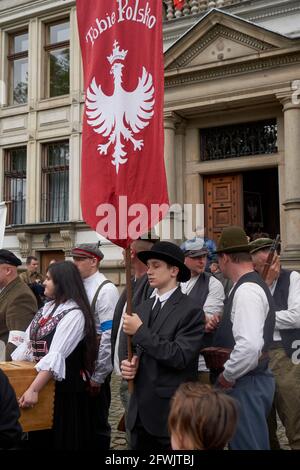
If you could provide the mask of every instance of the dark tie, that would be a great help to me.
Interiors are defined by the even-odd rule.
[[[149,326],[151,327],[155,321],[158,316],[161,309],[161,303],[159,299],[157,299],[157,300],[154,307],[151,312],[150,318],[150,322]]]

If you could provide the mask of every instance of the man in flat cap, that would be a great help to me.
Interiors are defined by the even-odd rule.
[[[223,312],[225,295],[222,283],[211,274],[205,271],[205,268],[207,263],[208,249],[203,239],[199,238],[185,241],[181,246],[183,252],[185,257],[185,265],[191,270],[191,276],[190,280],[181,284],[182,292],[188,295],[197,305],[201,311],[204,310],[206,321],[206,333],[204,336],[204,345],[207,347],[211,345],[213,331],[216,327]],[[204,358],[200,354],[198,363],[199,379],[202,383],[209,383],[209,372],[205,364]]]
[[[95,371],[91,379],[91,386],[94,393],[91,399],[91,418],[94,424],[94,447],[103,450],[109,450],[111,429],[108,420],[109,409],[111,397],[110,388],[110,375],[112,371],[111,346],[111,331],[114,312],[119,296],[116,286],[106,278],[103,274],[99,272],[99,265],[104,256],[98,244],[87,243],[79,245],[73,249],[71,255],[80,272],[95,319],[97,332],[100,338],[98,357]]]
[[[242,227],[232,226],[224,229],[219,240],[217,250],[219,265],[224,275],[232,280],[234,285],[226,302],[222,319],[214,337],[213,347],[229,349],[229,357],[224,364],[224,368],[220,368],[216,384],[239,402],[239,418],[236,432],[230,443],[230,447],[234,450],[269,450],[269,438],[267,422],[267,417],[271,409],[275,388],[274,378],[268,367],[269,359],[268,353],[273,337],[275,318],[275,312],[273,300],[268,287],[258,273],[254,271],[247,236]]]
[[[5,360],[11,360],[11,354],[14,350],[23,340],[25,331],[32,320],[38,308],[35,297],[30,288],[24,283],[20,279],[17,272],[17,267],[22,264],[21,260],[8,250],[0,249],[0,342],[5,343]]]
[[[300,450],[300,273],[280,268],[280,254],[275,253],[266,280],[275,303],[276,313],[275,329],[270,352],[270,367],[274,375],[276,385],[274,402],[272,412],[269,418],[270,443],[272,449],[279,449],[280,447],[276,434],[277,424],[276,416],[277,412],[285,428],[290,447],[295,450]],[[256,270],[262,275],[273,241],[269,238],[260,238],[250,243],[252,259]]]

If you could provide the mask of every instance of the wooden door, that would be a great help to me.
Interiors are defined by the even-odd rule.
[[[237,174],[229,175],[225,174],[223,175],[216,175],[205,177],[204,181],[205,219],[206,235],[217,242],[224,227],[231,225],[238,225],[243,226],[243,201],[242,174]]]
[[[65,253],[62,251],[59,250],[55,251],[46,251],[40,252],[41,259],[40,260],[41,271],[43,275],[45,275],[48,267],[51,260],[62,261],[66,260],[65,259]]]

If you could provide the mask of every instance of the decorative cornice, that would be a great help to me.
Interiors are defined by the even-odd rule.
[[[256,20],[260,20],[266,18],[281,16],[281,17],[290,15],[290,14],[295,12],[300,11],[300,4],[297,5],[288,7],[274,7],[267,9],[265,9],[254,15],[250,12],[245,14],[246,13],[239,14],[239,13],[236,8],[235,10],[231,9],[232,13],[242,17],[243,18],[247,18],[247,20],[255,22]]]
[[[36,16],[37,12],[50,13],[55,11],[55,13],[59,13],[62,11],[69,12],[71,7],[75,5],[75,0],[33,0],[35,1],[30,1],[13,6],[4,10],[0,9],[0,26],[10,23],[14,20],[14,22],[26,20],[31,17]]]
[[[180,75],[170,77],[166,76],[165,79],[165,87],[166,89],[177,86],[181,86],[187,84],[193,84],[213,79],[216,79],[227,76],[232,76],[251,72],[250,73],[267,69],[271,69],[275,67],[300,63],[300,52],[290,54],[277,57],[272,57],[261,59],[251,60],[247,62],[227,65],[210,68],[206,70],[184,73]]]
[[[219,24],[217,24],[203,37],[192,46],[186,51],[169,66],[168,69],[180,68],[186,66],[190,62],[204,49],[218,37],[222,37],[236,42],[247,46],[257,51],[264,51],[268,50],[275,49],[275,46],[266,42],[260,40],[251,36]]]

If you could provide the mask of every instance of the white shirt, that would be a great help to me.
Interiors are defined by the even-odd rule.
[[[235,342],[235,345],[229,359],[225,364],[223,373],[226,380],[233,382],[247,373],[256,368],[264,344],[263,333],[264,326],[269,310],[269,304],[265,292],[258,284],[247,282],[239,286],[235,293],[232,306],[231,319],[233,326],[232,331]]]
[[[210,315],[216,315],[214,314],[222,315],[223,311],[225,295],[223,286],[221,282],[213,276],[209,277],[209,282],[208,289],[209,291],[203,307],[205,314]],[[181,283],[181,289],[183,293],[189,295],[196,283],[199,278],[200,274],[198,276],[194,276],[188,281],[184,283]]]
[[[117,375],[121,376],[120,363],[119,354],[118,354],[120,338],[120,334],[123,326],[123,322],[124,320],[123,316],[126,311],[127,307],[127,302],[125,302],[122,312],[122,315],[120,321],[115,344],[114,363],[114,370]]]
[[[98,295],[95,307],[95,315],[96,329],[98,334],[101,334],[101,339],[95,371],[91,379],[100,384],[104,382],[105,378],[109,375],[113,368],[111,360],[111,331],[114,312],[119,296],[116,286],[112,283],[106,283],[101,289]],[[98,288],[107,278],[101,273],[97,271],[97,272],[87,278],[83,279],[84,286],[90,303],[91,304]]]
[[[208,287],[209,291],[207,297],[203,306],[203,310],[206,315],[210,316],[217,315],[221,316],[223,312],[225,295],[223,286],[221,282],[212,275],[209,279],[209,283]],[[184,283],[181,283],[181,289],[183,293],[189,295],[196,283],[199,278],[200,274],[193,277],[188,281]],[[208,372],[203,355],[199,355],[198,366],[198,371],[204,372]]]
[[[293,329],[300,328],[300,275],[297,271],[292,271],[290,277],[290,283],[288,297],[288,309],[284,310],[276,311],[276,320],[274,333],[273,337],[274,341],[281,341],[280,329]],[[277,284],[277,280],[276,279],[270,287],[271,294],[273,295]]]
[[[158,291],[157,287],[152,293],[150,297],[151,298],[155,297],[155,301],[152,308],[152,311],[155,306],[158,300],[161,302],[161,308],[163,308],[163,307],[167,301],[176,290],[178,287],[177,285],[176,287],[165,293],[160,295],[159,296]]]
[[[85,320],[82,311],[78,309],[77,304],[71,300],[68,301],[58,306],[52,317],[55,317],[64,310],[75,308],[62,318],[57,325],[48,353],[39,361],[35,367],[38,372],[42,370],[51,371],[55,379],[59,381],[65,378],[66,369],[65,364],[66,359],[75,349],[78,344],[84,337]],[[20,361],[24,360],[31,361],[33,360],[30,344],[30,339],[29,335],[30,329],[30,324],[25,333],[24,342],[19,345],[12,354],[12,359],[16,361]],[[54,300],[45,304],[43,308],[43,317],[47,317],[52,311],[54,307]]]

